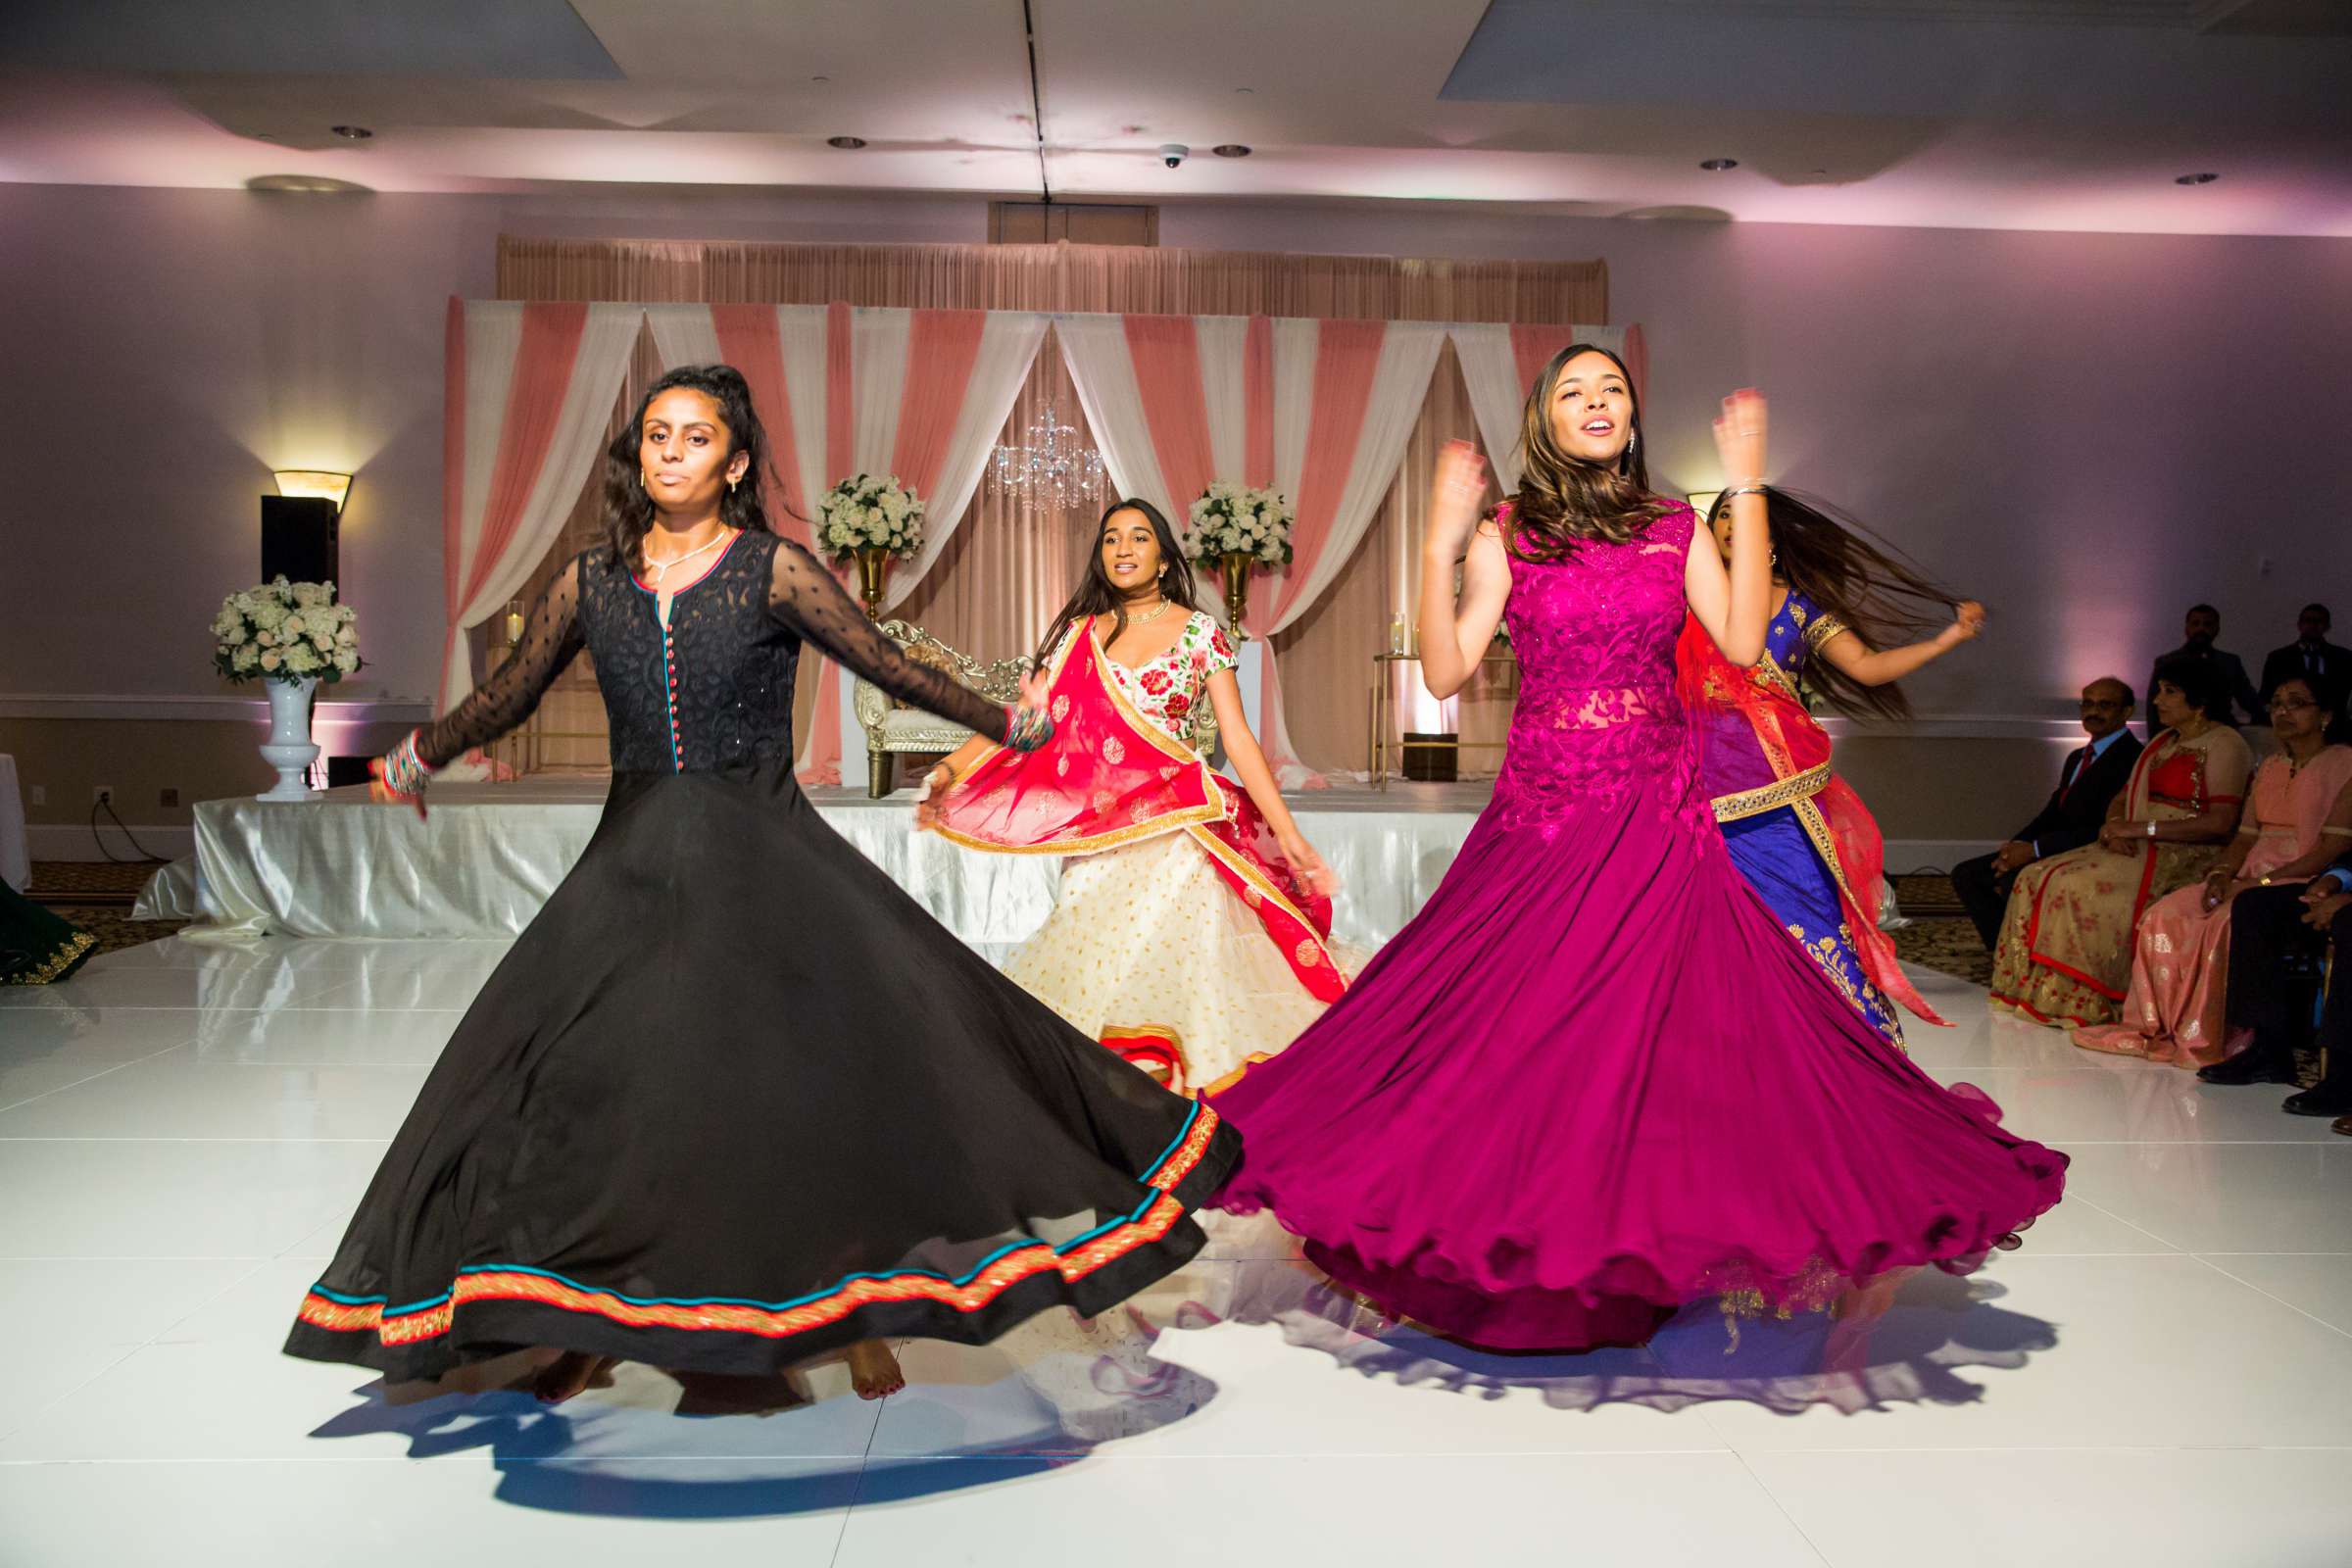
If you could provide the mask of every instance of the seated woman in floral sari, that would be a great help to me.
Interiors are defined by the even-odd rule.
[[[1831,739],[1809,710],[1810,696],[1850,713],[1905,718],[1910,707],[1897,682],[1979,633],[1984,607],[1958,599],[1820,508],[1775,487],[1764,491],[1773,556],[1772,611],[1764,658],[1745,669],[1730,663],[1693,616],[1677,648],[1678,681],[1702,727],[1701,768],[1715,815],[1738,870],[1845,997],[1893,1047],[1904,1043],[1896,1003],[1927,1021],[1942,1024],[1903,974],[1879,924],[1884,850],[1878,826],[1856,793],[1831,771]],[[1730,505],[1720,497],[1708,520],[1720,552],[1730,561]]]
[[[2097,843],[2035,862],[2018,874],[2003,920],[1990,986],[1992,1004],[2055,1027],[2102,1024],[2117,1018],[2130,982],[2135,933],[2148,906],[2171,893],[2200,883],[2236,831],[2253,760],[2247,742],[2220,718],[2230,700],[2204,662],[2169,658],[2158,664],[2150,708],[2160,728],[2139,758],[2126,790],[2118,796]]]
[[[917,823],[974,851],[1065,856],[1055,906],[1042,928],[1007,958],[1004,972],[1072,1023],[1181,1093],[1193,1094],[1288,1045],[1348,984],[1330,940],[1332,875],[1298,830],[1243,715],[1234,651],[1224,631],[1196,606],[1191,571],[1165,519],[1150,503],[1126,499],[1105,513],[1080,587],[1054,620],[1039,652],[1056,731],[1046,747],[1023,755],[975,739],[927,775]],[[1240,786],[1215,772],[1187,743],[1195,708],[1209,702]]]
[[[2236,1054],[2247,1041],[2229,1037],[2224,1025],[2232,899],[2249,887],[2304,883],[2342,853],[2352,824],[2352,746],[2330,743],[2328,718],[2305,677],[2280,682],[2267,704],[2281,749],[2258,767],[2238,833],[2200,885],[2180,889],[2151,904],[2139,924],[2121,1022],[2076,1028],[2073,1043],[2083,1048],[2200,1068]]]

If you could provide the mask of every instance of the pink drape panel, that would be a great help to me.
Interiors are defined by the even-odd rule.
[[[970,387],[987,318],[985,312],[961,310],[919,310],[912,313],[906,380],[891,468],[906,487],[928,502],[933,499],[952,438]]]
[[[1312,407],[1298,496],[1294,498],[1293,564],[1268,603],[1247,617],[1253,633],[1272,628],[1295,604],[1328,544],[1344,492],[1356,462],[1375,372],[1389,328],[1386,322],[1328,320],[1319,325]]]
[[[769,472],[752,477],[764,489],[771,489],[784,510],[803,518],[811,516],[809,498],[802,496],[794,405],[785,371],[776,313],[772,307],[732,305],[711,307],[712,323],[723,360],[744,373],[769,441]],[[766,507],[773,526],[810,542],[805,530],[799,530],[772,505]]]
[[[1130,316],[1123,322],[1153,448],[1167,493],[1177,508],[1185,508],[1218,478],[1204,396],[1198,334],[1192,317]],[[1187,521],[1181,511],[1169,519],[1180,531]]]
[[[586,304],[527,305],[478,544],[470,552],[465,548],[462,504],[452,504],[445,514],[445,573],[453,588],[445,610],[454,637],[464,606],[477,595],[514,535],[551,444],[588,316]],[[463,443],[463,394],[461,388],[456,417],[450,423]],[[463,456],[453,466],[456,487],[463,491]]]

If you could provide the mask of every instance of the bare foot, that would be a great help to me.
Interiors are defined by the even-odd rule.
[[[560,1404],[592,1387],[610,1387],[612,1382],[612,1372],[618,1359],[577,1351],[565,1351],[532,1380],[532,1393],[542,1403]]]
[[[856,1393],[862,1399],[872,1400],[883,1398],[904,1389],[906,1378],[889,1345],[880,1340],[868,1340],[852,1346],[846,1355]]]

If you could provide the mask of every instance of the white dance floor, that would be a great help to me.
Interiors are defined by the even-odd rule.
[[[762,1417],[677,1414],[677,1385],[644,1368],[554,1411],[514,1393],[389,1403],[371,1374],[280,1357],[280,1337],[424,1074],[503,943],[268,941],[246,949],[172,940],[101,958],[68,986],[0,992],[0,1563],[39,1565],[739,1561],[782,1565],[1537,1564],[2088,1565],[2286,1568],[2352,1561],[2352,1142],[2276,1109],[2281,1091],[2201,1089],[2187,1073],[2074,1052],[2056,1035],[1986,1015],[1981,992],[1928,974],[1926,991],[1959,1027],[1918,1033],[1921,1061],[1994,1094],[2014,1127],[2075,1155],[2069,1200],[1975,1279],[1917,1276],[1874,1324],[1746,1323],[1735,1347],[1711,1308],[1685,1315],[1648,1351],[1555,1359],[1474,1356],[1400,1331],[1358,1334],[1262,1225],[1222,1229],[1217,1249],[1126,1316],[1043,1322],[987,1350],[912,1347],[909,1389],[877,1406],[854,1399],[838,1367],[812,1375],[812,1404]]]

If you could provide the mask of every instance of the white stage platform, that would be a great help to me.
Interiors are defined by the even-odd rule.
[[[370,803],[363,786],[334,790],[300,805],[239,799],[202,803],[195,808],[199,908],[207,935],[418,939],[506,939],[525,927],[584,848],[598,820],[606,791],[604,777],[540,777],[509,784],[436,786],[424,823],[407,809]],[[1290,797],[1302,830],[1342,879],[1334,934],[1366,950],[1384,943],[1410,918],[1440,881],[1492,791],[1490,784],[1425,785],[1395,782],[1385,791],[1346,786]],[[993,961],[1040,927],[1052,906],[1059,862],[1050,857],[977,855],[912,829],[912,791],[872,802],[858,788],[810,792],[825,819],[956,934]]]
[[[1401,1330],[1349,1334],[1276,1234],[1213,1219],[1214,1247],[1145,1298],[1083,1329],[1056,1312],[981,1350],[923,1343],[905,1353],[910,1386],[877,1405],[853,1398],[838,1366],[811,1376],[813,1404],[765,1417],[690,1418],[676,1383],[646,1367],[554,1410],[514,1393],[394,1403],[370,1372],[284,1359],[277,1347],[418,1087],[505,943],[264,941],[228,946],[172,940],[103,956],[64,986],[0,989],[0,1317],[17,1348],[0,1387],[0,1561],[42,1568],[540,1561],[575,1568],[737,1561],[786,1568],[899,1568],[915,1563],[1128,1568],[1318,1564],[1805,1568],[2310,1568],[2344,1562],[2352,1384],[2352,1141],[2277,1109],[2282,1090],[2217,1090],[2175,1068],[2075,1051],[2056,1033],[1986,1015],[1982,992],[1939,975],[1919,978],[1955,1029],[1915,1031],[1919,1061],[1998,1097],[2014,1128],[2074,1154],[2068,1200],[1976,1279],[1922,1273],[1873,1325],[1750,1324],[1731,1348],[1711,1305],[1688,1314],[1647,1350],[1576,1357],[1481,1357]]]

